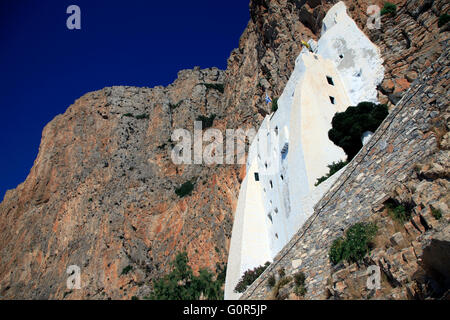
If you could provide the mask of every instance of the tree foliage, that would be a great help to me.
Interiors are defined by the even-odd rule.
[[[276,112],[278,109],[278,98],[274,98],[272,102],[271,110],[272,112]]]
[[[267,262],[264,265],[257,267],[252,270],[247,270],[241,278],[235,288],[234,291],[240,293],[244,292],[247,288],[249,286],[259,277],[270,264],[271,263]]]
[[[441,27],[447,24],[450,20],[450,15],[446,13],[442,14],[439,18],[438,23],[438,27]]]
[[[220,83],[200,83],[203,85],[208,89],[211,89],[216,90],[222,93],[224,93],[224,84]]]
[[[329,130],[328,135],[330,140],[335,144],[343,149],[347,155],[347,161],[352,160],[362,147],[361,135],[366,131],[370,131],[375,132],[378,127],[388,114],[388,109],[386,105],[380,104],[377,105],[370,102],[362,102],[355,106],[351,106],[344,112],[339,112],[335,114],[332,120],[332,129]]]
[[[186,181],[188,182],[183,183],[180,187],[175,189],[175,193],[181,198],[185,196],[190,194],[193,190],[194,188],[194,184],[190,181]]]
[[[198,276],[195,276],[191,268],[188,264],[189,260],[186,252],[182,252],[176,255],[175,260],[171,263],[173,270],[161,279],[153,281],[153,293],[147,298],[154,300],[197,300],[203,295],[204,299],[215,300],[223,299],[223,286],[225,279],[226,267],[222,268],[218,265],[216,272],[219,274],[216,276],[210,271],[206,269],[199,270]]]
[[[346,166],[348,162],[344,161],[340,160],[342,161],[336,162],[338,163],[334,162],[330,165],[328,165],[329,171],[326,175],[319,178],[317,180],[315,184],[315,186],[317,186],[321,183],[326,180],[337,172],[341,169]]]
[[[201,115],[196,118],[196,121],[201,121],[202,123],[202,129],[204,129],[212,127],[214,120],[216,116],[217,115],[213,114],[212,115],[208,117]]]

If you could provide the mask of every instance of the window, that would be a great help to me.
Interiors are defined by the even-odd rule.
[[[268,166],[267,163],[268,162],[265,162],[265,166],[266,170]]]
[[[278,235],[279,234],[275,233],[275,236],[278,240]]]
[[[339,56],[340,59],[343,59],[343,55],[341,53]]]
[[[332,77],[326,76],[328,84],[333,85],[334,87],[334,83]]]
[[[335,98],[331,96],[329,96],[330,100],[330,101],[334,106],[335,102]]]
[[[280,175],[281,180],[284,180],[284,176],[282,175]]]
[[[273,223],[272,217],[270,213],[268,215],[269,220]]]
[[[283,160],[285,159],[288,153],[288,143],[285,143],[281,151],[282,159]]]
[[[254,173],[255,181],[259,181],[259,174],[256,172]]]
[[[275,130],[276,135],[278,135],[278,125],[277,127],[276,125]]]
[[[275,208],[274,211],[276,213],[278,213],[278,208]]]
[[[273,189],[273,184],[271,179],[270,182],[271,189]]]

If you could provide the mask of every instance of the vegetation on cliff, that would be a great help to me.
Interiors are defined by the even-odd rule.
[[[450,20],[450,15],[445,13],[446,14],[442,14],[439,18],[438,23],[438,27],[441,27],[447,24]]]
[[[194,188],[194,184],[190,181],[186,181],[188,182],[183,183],[180,187],[175,189],[175,193],[181,198],[185,196],[190,194],[193,190]]]
[[[272,102],[271,110],[272,112],[276,112],[278,109],[278,98],[274,98]]]
[[[395,4],[388,2],[386,2],[385,1],[384,6],[381,10],[380,14],[383,15],[389,14],[394,15],[395,15],[397,10],[397,6]]]
[[[153,281],[153,293],[146,299],[157,300],[199,300],[200,298],[210,300],[218,300],[223,299],[223,285],[225,281],[225,268],[217,267],[217,276],[207,269],[200,269],[198,277],[194,275],[192,268],[188,265],[189,261],[188,256],[186,252],[177,253],[176,259],[171,264],[173,270],[161,279]]]
[[[220,83],[201,83],[201,85],[204,85],[207,89],[211,89],[219,91],[220,93],[224,93],[224,84]]]
[[[196,121],[201,121],[202,123],[202,129],[204,129],[212,127],[214,120],[216,116],[217,115],[213,114],[209,117],[201,115],[196,118]]]

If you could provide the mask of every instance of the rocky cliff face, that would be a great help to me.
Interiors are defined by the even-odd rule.
[[[309,0],[251,0],[250,5],[251,19],[240,40],[239,47],[231,53],[226,72],[216,69],[180,71],[177,81],[165,88],[112,87],[86,94],[45,127],[38,156],[25,182],[7,193],[0,207],[0,297],[5,299],[18,298],[62,298],[123,299],[148,295],[150,280],[168,271],[168,264],[178,252],[186,248],[194,270],[203,267],[213,268],[226,262],[234,210],[245,168],[240,166],[173,165],[169,153],[173,145],[169,137],[175,128],[193,129],[193,122],[197,117],[215,114],[214,127],[219,129],[257,127],[271,108],[263,103],[264,91],[276,97],[281,93],[293,69],[295,60],[301,48],[301,40],[316,39],[321,27],[321,21],[333,1]],[[436,27],[439,14],[448,11],[449,4],[445,0],[435,1],[417,0],[397,1],[400,9],[396,17],[383,17],[382,30],[369,31],[365,26],[367,1],[346,1],[350,14],[381,48],[386,62],[386,80],[380,88],[380,99],[395,102],[409,86],[411,81],[442,52],[442,42],[449,35]],[[82,290],[66,290],[67,267],[73,264],[81,267]],[[194,181],[194,189],[191,195],[181,198],[175,194],[174,190],[186,181]],[[207,86],[202,83],[224,84],[224,92]]]

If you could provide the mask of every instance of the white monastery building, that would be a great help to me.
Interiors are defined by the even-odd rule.
[[[228,262],[225,287],[225,299],[237,299],[241,295],[233,290],[246,270],[254,268],[272,260],[275,256],[288,242],[313,212],[313,207],[336,180],[342,171],[337,173],[316,187],[314,185],[318,178],[328,173],[328,165],[346,158],[344,151],[329,140],[328,135],[335,112],[343,112],[349,107],[363,101],[378,102],[376,87],[383,80],[384,70],[379,50],[365,35],[347,14],[346,7],[342,1],[330,9],[323,21],[322,32],[319,42],[310,40],[296,59],[295,68],[278,102],[278,110],[265,118],[250,147],[246,167],[246,176],[241,186],[237,208],[235,213]],[[364,143],[370,138],[370,133],[366,133]]]

